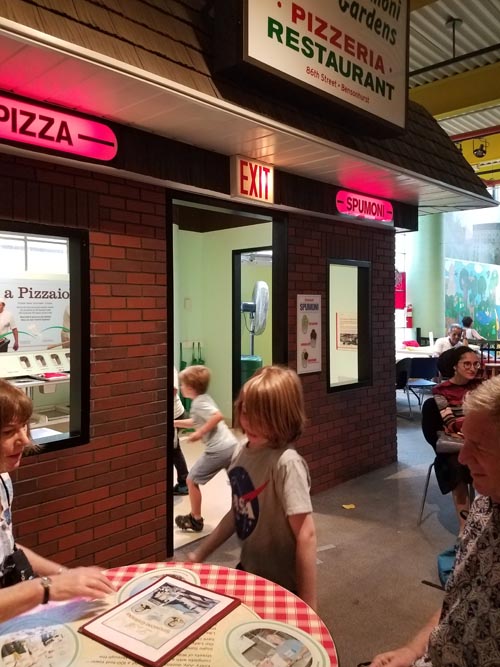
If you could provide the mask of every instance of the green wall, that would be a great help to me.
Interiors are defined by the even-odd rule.
[[[179,341],[187,341],[188,363],[191,359],[190,341],[202,342],[205,362],[212,372],[212,379],[209,391],[230,424],[232,417],[232,369],[231,365],[232,345],[231,313],[232,299],[232,251],[259,247],[272,246],[272,223],[264,223],[214,232],[198,233],[185,231],[174,228],[173,240],[174,268],[174,331],[175,339],[174,348],[176,364],[179,364]]]
[[[444,283],[444,262],[443,223],[441,214],[423,216],[419,218],[419,232],[408,233],[407,254],[407,303],[413,304],[413,327],[420,327],[423,336],[427,336],[429,331],[433,332],[435,339],[445,334]]]

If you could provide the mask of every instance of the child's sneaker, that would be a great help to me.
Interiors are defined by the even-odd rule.
[[[178,483],[174,485],[173,490],[174,495],[188,495],[189,491],[187,485],[183,485]]]
[[[191,513],[187,515],[179,515],[175,517],[175,522],[178,527],[183,530],[188,530],[190,529],[196,532],[199,532],[203,530],[204,524],[203,518],[197,519],[193,517]]]

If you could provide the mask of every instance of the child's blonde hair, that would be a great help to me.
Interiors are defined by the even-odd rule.
[[[203,394],[207,391],[210,381],[211,374],[209,369],[207,367],[200,365],[194,365],[186,368],[179,373],[179,380],[195,391],[199,394]]]
[[[257,370],[241,389],[235,404],[235,418],[238,426],[242,412],[250,424],[266,437],[270,445],[274,447],[279,447],[298,439],[302,433],[306,422],[302,385],[295,371],[281,366],[267,366]]]
[[[32,403],[30,398],[21,390],[5,380],[0,380],[0,430],[11,424],[23,424],[28,422],[32,414]]]

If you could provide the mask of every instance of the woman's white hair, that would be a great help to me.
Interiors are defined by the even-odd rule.
[[[500,375],[484,382],[475,389],[466,395],[463,403],[464,413],[468,414],[472,412],[482,412],[487,414],[495,420],[498,420],[500,427]]]

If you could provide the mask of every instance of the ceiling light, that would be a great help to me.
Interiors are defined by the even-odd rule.
[[[487,145],[488,145],[486,141],[480,143],[478,147],[475,147],[474,143],[473,145],[473,152],[474,156],[480,159],[485,157],[487,153]]]

